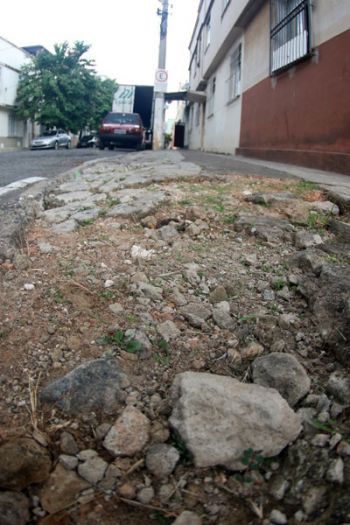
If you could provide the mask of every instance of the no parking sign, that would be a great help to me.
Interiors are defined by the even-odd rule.
[[[157,69],[155,75],[155,79],[154,90],[157,92],[166,92],[167,88],[168,76],[168,71],[164,69]]]

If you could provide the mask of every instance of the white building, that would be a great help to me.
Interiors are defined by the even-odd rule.
[[[31,128],[26,123],[16,117],[15,112],[15,103],[18,83],[20,70],[23,64],[32,56],[25,51],[0,36],[0,152],[28,146],[29,145]]]
[[[242,155],[292,163],[350,174],[350,0],[200,0],[197,18],[190,44],[190,91],[205,94],[207,100],[200,102],[200,98],[189,105],[188,122],[188,146],[193,149],[232,154],[238,151]]]

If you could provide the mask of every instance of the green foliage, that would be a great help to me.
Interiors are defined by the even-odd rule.
[[[254,314],[250,314],[243,316],[239,317],[238,321],[242,323],[255,323],[257,320],[257,315],[253,313]]]
[[[317,189],[318,186],[313,182],[304,180],[300,180],[302,181],[299,181],[295,188],[298,193],[301,193],[314,190]]]
[[[286,284],[285,280],[283,279],[276,279],[273,283],[273,288],[276,290],[282,290]]]
[[[96,75],[93,62],[82,57],[89,50],[89,46],[78,40],[71,48],[67,42],[54,45],[54,54],[47,51],[41,52],[22,68],[17,93],[17,115],[23,119],[29,119],[43,125],[48,128],[63,128],[75,133],[85,128],[93,129],[105,113],[111,109],[113,96],[116,89],[116,84],[114,80],[100,78]]]
[[[124,331],[118,329],[111,335],[106,335],[98,339],[98,343],[105,345],[109,344],[116,346],[121,349],[129,353],[137,353],[141,351],[141,343],[135,339],[127,337]]]
[[[157,344],[159,351],[155,354],[154,358],[157,363],[161,365],[168,366],[170,363],[170,357],[169,346],[168,342],[162,338],[160,339],[159,339]]]
[[[235,223],[237,219],[237,215],[235,214],[231,214],[233,215],[227,215],[223,218],[223,222],[226,224],[233,224]]]
[[[338,423],[330,418],[327,422],[328,423],[324,423],[318,420],[319,419],[315,419],[310,422],[312,426],[318,430],[329,433],[333,434],[337,432],[336,431],[335,425]]]
[[[308,227],[311,229],[318,229],[326,227],[329,221],[329,217],[328,214],[325,214],[319,213],[315,211],[310,211],[307,220]]]

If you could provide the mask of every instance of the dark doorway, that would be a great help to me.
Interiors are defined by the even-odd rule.
[[[183,148],[184,146],[185,129],[185,125],[183,124],[177,124],[175,125],[174,134],[174,147]]]

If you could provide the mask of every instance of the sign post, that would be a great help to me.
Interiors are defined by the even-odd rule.
[[[156,150],[164,149],[164,125],[165,111],[164,94],[167,89],[168,74],[166,70],[166,53],[167,33],[168,11],[168,0],[160,0],[162,4],[162,8],[157,10],[157,14],[161,16],[158,67],[155,77],[154,123],[153,128],[153,149]]]

